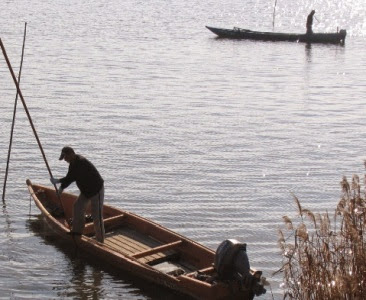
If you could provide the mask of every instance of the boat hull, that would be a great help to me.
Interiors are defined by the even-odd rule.
[[[324,33],[302,34],[285,33],[263,32],[253,31],[239,28],[235,27],[232,29],[215,28],[215,27],[206,26],[206,28],[221,38],[240,39],[256,40],[265,41],[287,41],[292,42],[315,43],[323,43],[340,44],[344,44],[346,36],[346,30],[341,30],[336,33]]]
[[[111,266],[149,281],[166,287],[172,290],[196,299],[253,299],[258,292],[258,287],[261,275],[259,271],[251,270],[251,284],[245,288],[236,282],[224,282],[217,279],[208,282],[206,278],[215,278],[216,272],[213,266],[215,255],[214,251],[164,227],[150,220],[126,211],[106,205],[103,208],[103,215],[106,231],[106,237],[104,243],[98,242],[95,237],[93,223],[87,223],[82,236],[72,236],[68,234],[70,226],[67,221],[71,218],[73,203],[78,199],[76,195],[63,193],[61,199],[58,198],[53,188],[32,184],[30,180],[27,180],[28,189],[33,199],[50,228],[62,238],[74,244],[77,248],[88,252],[97,258],[106,262]]]

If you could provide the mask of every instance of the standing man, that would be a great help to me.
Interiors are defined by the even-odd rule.
[[[59,190],[59,195],[61,195],[64,189],[68,187],[74,181],[81,192],[74,204],[73,211],[73,219],[72,228],[69,234],[76,235],[81,235],[85,226],[85,210],[88,203],[91,202],[91,210],[97,241],[103,243],[105,234],[103,218],[104,185],[104,181],[95,166],[88,160],[82,156],[75,153],[72,147],[65,146],[62,150],[59,160],[64,160],[69,163],[69,167],[67,175],[60,179],[51,178],[51,183],[54,184],[61,183]]]
[[[312,27],[313,23],[313,19],[315,12],[315,10],[312,10],[310,14],[308,15],[306,25],[306,30],[307,28],[306,34],[311,35],[309,34],[313,34]]]

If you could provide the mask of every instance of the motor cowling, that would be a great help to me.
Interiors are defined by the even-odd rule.
[[[238,241],[234,239],[229,239],[222,242],[218,247],[216,251],[215,258],[215,267],[217,271],[219,278],[223,280],[231,280],[237,278],[238,274],[243,278],[247,277],[250,273],[250,266],[248,257],[246,251],[246,244]]]

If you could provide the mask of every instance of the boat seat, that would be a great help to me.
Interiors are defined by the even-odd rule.
[[[144,251],[138,252],[130,256],[137,259],[161,252],[168,250],[170,250],[182,244],[182,241],[180,240],[174,242],[158,246]]]
[[[152,266],[163,263],[164,262],[173,261],[179,259],[179,253],[173,249],[178,246],[183,242],[179,239],[178,241],[162,245],[136,253],[132,254],[131,256],[138,260],[148,264]]]
[[[177,261],[179,260],[180,254],[177,252],[173,250],[168,250],[167,252],[163,253],[162,252],[158,253],[155,255],[143,257],[144,258],[139,259],[139,261],[143,261],[147,264],[154,267],[159,264],[166,262],[170,262]]]
[[[110,229],[121,224],[122,220],[124,219],[124,215],[122,214],[120,215],[119,215],[111,217],[104,219],[104,224],[105,230]],[[85,225],[83,232],[84,235],[94,235],[95,233],[94,227],[94,223],[92,222]]]

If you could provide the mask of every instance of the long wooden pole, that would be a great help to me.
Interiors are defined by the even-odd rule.
[[[17,89],[17,93],[18,93],[21,100],[27,116],[36,139],[41,152],[48,171],[51,178],[52,177],[53,177],[51,170],[47,161],[47,159],[41,143],[36,130],[35,128],[30,114],[23,96],[16,78],[10,62],[3,44],[1,38],[0,39],[0,46],[2,50],[5,59],[12,77]],[[59,199],[62,208],[64,211],[64,208],[60,196]],[[58,194],[58,190],[56,184],[54,184],[55,189],[56,191],[57,196]]]
[[[17,107],[18,97],[18,93],[17,91],[14,104],[13,117],[11,129],[9,145],[6,170],[4,181],[2,199],[3,203],[5,203],[5,198],[6,186],[9,168],[10,159],[13,136],[15,121]],[[25,23],[22,51],[21,58],[20,67],[18,75],[18,84],[20,84],[21,75],[23,62],[25,45],[26,35],[26,31],[27,23]]]
[[[273,13],[273,23],[272,21],[273,25],[273,30],[274,32],[275,18],[275,14],[277,2],[277,0],[275,0],[274,8]]]

